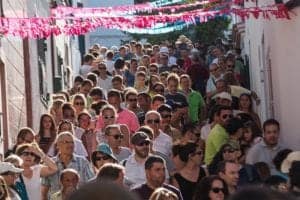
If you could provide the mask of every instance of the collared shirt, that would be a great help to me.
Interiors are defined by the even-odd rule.
[[[58,168],[58,171],[54,174],[50,176],[43,178],[42,179],[42,185],[50,187],[49,188],[49,194],[52,194],[56,192],[60,189],[60,182],[59,180],[60,174],[63,170],[67,168],[71,168],[77,170],[80,176],[80,180],[79,183],[80,185],[84,183],[89,182],[87,181],[93,177],[94,177],[94,173],[89,163],[86,158],[73,154],[73,156],[69,164],[66,166],[62,163],[59,157],[59,155],[53,158],[53,159],[56,164]]]
[[[172,140],[172,138],[168,135],[160,130],[159,129],[159,134],[155,139],[154,137],[153,144],[153,150],[156,151],[157,151],[167,156],[171,156]]]
[[[219,124],[216,124],[210,132],[206,141],[205,160],[205,164],[207,165],[211,164],[210,163],[213,159],[216,153],[220,150],[221,146],[227,142],[229,138],[229,137],[224,127]]]
[[[274,164],[273,163],[273,159],[276,155],[277,153],[283,149],[282,145],[278,144],[276,146],[272,147],[268,146],[264,141],[265,140],[261,140],[261,141],[250,148],[247,154],[246,159],[246,163],[249,164],[254,164],[258,162],[265,162],[270,167],[271,173],[272,175],[276,174],[276,169]]]

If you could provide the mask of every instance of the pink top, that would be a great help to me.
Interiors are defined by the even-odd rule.
[[[123,108],[121,112],[118,113],[117,123],[120,124],[126,124],[128,126],[130,133],[134,133],[139,127],[139,124],[138,119],[134,113],[133,112]],[[103,119],[102,120],[102,115],[99,115],[99,117],[97,121],[97,125],[96,128],[97,130],[101,130],[104,126]]]

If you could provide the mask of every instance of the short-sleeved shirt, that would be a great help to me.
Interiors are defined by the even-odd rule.
[[[168,135],[160,130],[158,131],[160,132],[159,134],[153,141],[153,150],[156,151],[157,151],[167,156],[171,156],[172,140],[172,138]]]
[[[179,92],[178,92],[174,94],[171,94],[169,93],[165,95],[167,101],[172,101],[176,103],[178,103],[182,105],[188,105],[187,99],[184,94],[183,94]]]
[[[125,169],[125,184],[129,186],[130,188],[134,188],[146,182],[146,177],[145,172],[144,163],[138,163],[135,158],[134,155],[135,155],[134,153],[126,160]]]
[[[129,148],[125,147],[120,147],[120,149],[121,149],[119,154],[115,154],[113,155],[117,158],[118,162],[122,162],[121,161],[128,158],[131,154],[131,152]]]
[[[80,156],[73,154],[73,156],[69,164],[66,166],[62,163],[59,157],[59,155],[53,158],[53,159],[56,164],[58,168],[58,171],[54,174],[50,176],[43,178],[42,179],[42,185],[50,187],[49,188],[49,194],[50,196],[56,192],[59,191],[60,187],[60,182],[59,180],[60,174],[64,169],[69,168],[76,170],[79,174],[80,175],[80,179],[79,184],[81,185],[89,180],[94,177],[94,173],[87,159],[81,156]]]
[[[210,132],[206,141],[205,156],[205,164],[207,165],[211,164],[210,163],[213,159],[216,153],[220,150],[221,146],[227,142],[229,138],[228,134],[225,129],[224,127],[219,124],[216,124]]]

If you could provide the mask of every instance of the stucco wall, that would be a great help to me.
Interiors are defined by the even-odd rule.
[[[299,38],[300,32],[300,9],[299,7],[292,10],[291,16],[292,20],[275,20],[277,19],[267,20],[261,19],[257,20],[252,18],[246,22],[246,38],[245,36],[246,50],[247,54],[251,56],[251,76],[253,89],[258,91],[263,100],[262,105],[258,109],[263,119],[270,117],[270,106],[273,103],[274,113],[274,117],[281,122],[281,138],[284,144],[291,148],[299,150],[300,148],[300,137],[298,129],[300,105],[300,90],[298,86],[298,81],[300,73],[299,65],[300,61],[299,51],[300,47],[300,42]],[[266,78],[268,66],[271,66],[271,75],[273,98],[273,102],[271,102],[271,99],[264,87],[270,83]],[[260,2],[272,4],[274,2],[265,0]],[[251,44],[249,47],[249,40]],[[270,65],[268,64],[270,59]]]
[[[3,92],[5,96],[7,104],[7,112],[8,126],[9,142],[15,142],[15,136],[17,133],[19,128],[26,125],[26,106],[24,77],[23,46],[22,40],[18,38],[8,37],[2,37],[1,40],[0,52],[0,56],[4,64],[6,81],[6,91]],[[8,17],[13,17],[22,16],[23,13],[24,3],[23,1],[16,1],[4,0],[3,5],[4,15]]]

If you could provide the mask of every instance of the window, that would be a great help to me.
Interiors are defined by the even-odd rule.
[[[38,62],[39,78],[39,82],[40,96],[43,103],[47,105],[48,103],[48,94],[47,79],[46,60],[46,55],[47,47],[46,40],[44,39],[39,39],[37,40],[38,52]]]

